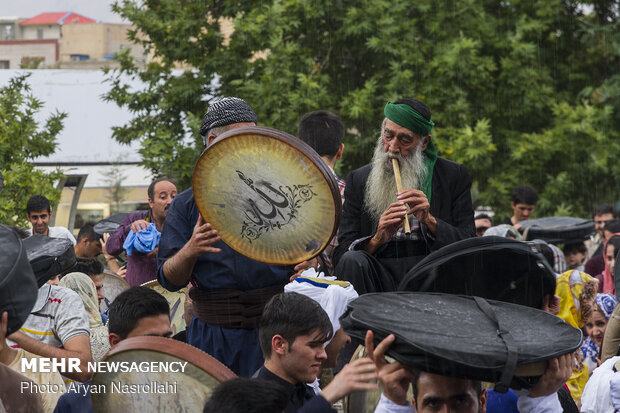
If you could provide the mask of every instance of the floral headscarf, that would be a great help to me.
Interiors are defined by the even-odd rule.
[[[560,297],[560,309],[558,316],[571,325],[576,328],[582,328],[593,309],[598,288],[597,280],[586,273],[575,270],[569,270],[560,275],[556,281],[556,295]]]
[[[589,369],[590,373],[597,367],[597,358],[599,357],[600,347],[593,341],[591,337],[587,337],[583,342],[581,349]],[[605,318],[609,320],[611,314],[618,301],[616,297],[610,294],[599,293],[596,297],[596,305]]]
[[[576,328],[582,328],[591,313],[594,309],[595,298],[598,290],[598,283],[596,279],[583,272],[575,270],[571,270],[563,273],[556,279],[556,295],[560,297],[560,309],[558,316],[571,325]],[[575,352],[576,364],[573,368],[573,373],[570,378],[566,383],[573,399],[577,402],[579,402],[589,376],[589,369],[582,350],[579,350]]]
[[[618,303],[618,299],[612,294],[601,293],[596,295],[596,303],[598,307],[608,321],[613,310]]]

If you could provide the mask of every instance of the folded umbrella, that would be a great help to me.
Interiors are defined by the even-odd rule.
[[[40,287],[53,277],[73,267],[76,263],[76,258],[73,244],[70,240],[63,238],[55,238],[39,234],[35,234],[23,240],[23,244],[26,250],[29,261],[37,280],[38,287]]]

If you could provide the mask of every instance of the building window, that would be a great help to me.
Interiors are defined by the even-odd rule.
[[[89,55],[83,54],[71,54],[70,56],[70,60],[73,61],[78,61],[89,60]]]
[[[90,222],[96,222],[104,218],[104,209],[78,209],[76,213],[75,219],[74,228],[79,230],[85,223]]]
[[[43,39],[43,29],[37,29],[37,39]]]
[[[2,29],[2,40],[12,40],[14,39],[13,28],[11,25],[4,25]]]
[[[0,60],[0,69],[9,69],[10,67],[10,62],[7,60]]]

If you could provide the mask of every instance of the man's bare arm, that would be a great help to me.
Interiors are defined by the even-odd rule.
[[[85,334],[80,334],[72,337],[64,343],[64,348],[59,348],[39,341],[19,331],[12,334],[9,338],[25,350],[29,352],[43,357],[54,358],[79,358],[81,372],[64,372],[63,375],[76,381],[84,382],[90,379],[92,375],[88,370],[87,363],[92,361],[89,336]]]
[[[185,286],[190,281],[193,268],[196,262],[197,258],[206,253],[216,253],[221,252],[221,248],[212,247],[212,245],[222,239],[217,235],[217,231],[211,228],[211,224],[205,222],[201,215],[199,218],[195,226],[191,237],[185,245],[175,254],[166,260],[163,266],[163,274],[167,281],[176,286]]]

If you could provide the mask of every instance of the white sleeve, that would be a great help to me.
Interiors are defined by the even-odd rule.
[[[59,227],[49,227],[49,237],[64,238],[68,239],[73,243],[74,247],[76,244],[76,240],[72,233],[67,229],[68,228],[57,226]]]
[[[616,412],[620,412],[620,372],[615,372],[610,380],[610,391],[611,403]]]
[[[517,391],[518,399],[517,403],[518,411],[521,413],[562,413],[563,410],[556,392],[550,395],[534,398],[528,396],[527,391]]]
[[[374,412],[375,413],[415,413],[415,409],[411,404],[403,405],[399,405],[388,399],[382,392],[380,400]]]

